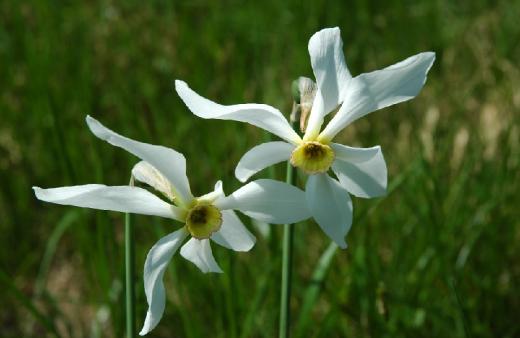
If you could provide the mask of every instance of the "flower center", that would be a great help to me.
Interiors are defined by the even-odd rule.
[[[201,239],[205,239],[209,238],[212,234],[220,229],[222,222],[222,216],[220,210],[214,206],[210,204],[197,204],[189,210],[186,219],[186,225],[187,229],[194,238]]]
[[[301,144],[293,150],[290,161],[293,166],[301,168],[305,172],[309,174],[313,174],[327,171],[334,161],[335,155],[332,149],[329,145],[314,141],[309,141]]]

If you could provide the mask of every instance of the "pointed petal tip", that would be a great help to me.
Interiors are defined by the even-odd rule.
[[[175,81],[175,87],[177,91],[181,89],[181,88],[185,88],[188,87],[187,83],[184,81],[177,79]]]
[[[328,235],[327,236],[341,249],[346,249],[348,246],[344,238],[344,237],[340,239],[338,238],[335,239]]]
[[[89,115],[88,114],[85,118],[85,122],[86,122],[88,127],[90,128],[90,126],[93,122],[94,119]]]
[[[337,26],[333,26],[335,27],[327,27],[322,29],[317,32],[318,33],[322,33],[326,32],[331,31],[335,33],[340,33],[340,28]]]
[[[248,252],[255,246],[256,242],[256,238],[253,234],[251,238],[251,242],[246,246],[239,248],[232,249],[234,250],[232,251],[239,252]]]
[[[97,137],[101,139],[106,141],[109,137],[110,136],[106,129],[100,122],[89,115],[87,115],[86,120],[87,125],[92,133]]]
[[[202,271],[206,274],[207,273],[216,273],[221,274],[225,272],[221,269],[221,268],[219,264],[215,261],[214,260],[215,265],[213,266],[208,266],[207,271]]]
[[[87,115],[85,119],[87,125],[91,131],[92,132],[97,136],[97,135],[95,130],[99,130],[100,128],[100,126],[102,126],[100,122],[91,116],[89,115]]]
[[[90,126],[91,124],[95,124],[96,122],[100,123],[98,121],[89,115],[87,115],[85,119],[88,125]]]
[[[224,273],[222,269],[218,266],[214,269],[213,270],[208,268],[209,269],[202,270],[199,266],[200,271],[204,274],[215,273],[221,274]]]
[[[329,29],[339,36],[341,33],[341,31],[339,27],[337,26],[329,28]]]
[[[255,241],[252,245],[251,245],[247,247],[243,248],[242,248],[239,250],[233,250],[236,252],[249,252],[254,246],[256,242],[256,238]]]
[[[414,60],[419,60],[426,63],[426,67],[424,69],[424,73],[425,73],[423,85],[426,82],[427,76],[436,59],[436,53],[432,51],[428,51],[426,52],[422,52],[416,55]],[[414,56],[413,56],[409,58],[413,58]]]
[[[250,177],[249,173],[245,171],[238,167],[236,167],[235,170],[235,176],[241,183],[245,183]]]
[[[33,186],[32,188],[36,198],[41,200],[42,194],[44,189],[41,188],[36,186]]]
[[[143,336],[149,333],[154,328],[150,323],[150,313],[151,312],[147,311],[145,320],[141,329],[139,333],[139,336]]]
[[[139,336],[144,336],[151,332],[155,327],[155,326],[152,327],[145,319],[145,323],[144,323],[142,328],[140,332],[139,331]]]
[[[36,187],[38,186],[33,186],[32,188],[36,198],[39,200],[46,202],[49,202],[49,190],[44,188]]]
[[[339,248],[344,250],[347,249],[348,246],[346,242],[344,240],[340,243],[335,243],[337,244]]]
[[[432,51],[429,51],[421,53],[426,57],[424,58],[430,59],[430,64],[428,68],[427,69],[427,73],[436,59],[436,53]]]
[[[254,235],[252,238],[252,241],[251,245],[245,248],[244,248],[243,252],[248,252],[255,246],[256,242],[256,238]]]
[[[309,46],[313,45],[311,44],[319,43],[320,39],[324,38],[328,34],[340,36],[340,31],[339,27],[335,26],[337,27],[330,27],[324,28],[314,33],[309,40]]]

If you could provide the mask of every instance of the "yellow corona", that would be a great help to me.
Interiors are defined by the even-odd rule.
[[[293,150],[290,161],[292,165],[301,169],[308,174],[324,173],[328,171],[335,158],[334,152],[330,146],[326,144],[315,141],[308,141],[302,143]]]
[[[210,238],[211,235],[220,229],[222,222],[222,215],[218,208],[210,204],[200,203],[200,202],[190,209],[186,218],[186,227],[192,236],[198,239],[205,239]]]

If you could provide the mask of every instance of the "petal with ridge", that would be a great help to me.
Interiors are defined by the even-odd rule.
[[[269,179],[260,179],[249,183],[240,188],[230,195],[218,201],[215,205],[222,210],[226,210],[231,209],[238,210],[252,218],[265,222],[277,224],[294,223],[308,218],[310,214],[305,202],[305,193],[297,187],[281,182]]]
[[[352,222],[353,207],[351,199],[347,191],[334,179],[324,173],[320,174],[310,175],[307,181],[306,188],[306,196],[308,206],[315,220],[321,228],[327,235],[331,239],[341,248],[346,248],[345,236],[350,229]]]
[[[308,47],[311,63],[316,80],[318,89],[311,112],[306,133],[306,137],[311,133],[318,133],[325,116],[336,108],[343,100],[342,95],[345,88],[352,77],[347,67],[343,51],[343,43],[340,34],[340,29],[336,27],[323,29],[314,34],[309,41]]]
[[[338,133],[348,125],[354,121],[374,111],[402,102],[412,99],[418,94],[426,82],[427,74],[435,59],[435,53],[431,52],[424,52],[416,55],[383,69],[372,72],[359,75],[351,80],[345,90],[341,107],[322,132],[319,137],[325,140],[331,140]]]
[[[162,238],[152,247],[147,256],[144,267],[144,286],[147,302],[149,306],[143,326],[139,334],[142,336],[148,333],[156,327],[163,315],[165,307],[165,290],[163,282],[163,277],[169,262],[188,234],[184,227]]]
[[[115,146],[122,148],[152,165],[157,170],[168,179],[174,189],[174,194],[179,198],[181,203],[189,204],[193,198],[186,173],[186,161],[184,156],[180,153],[170,148],[139,142],[120,135],[102,125],[100,122],[87,115],[86,121],[91,131],[99,138]]]
[[[201,96],[194,91],[183,81],[177,80],[175,82],[176,91],[186,105],[195,115],[205,119],[211,119],[230,120],[248,123],[268,131],[291,143],[296,143],[301,139],[291,127],[286,118],[282,115],[280,111],[270,106],[263,104],[250,104],[222,105],[211,101]]]
[[[342,186],[352,194],[358,197],[369,198],[382,196],[386,194],[387,182],[387,167],[380,147],[374,147],[365,149],[367,156],[371,154],[374,148],[378,148],[376,154],[367,160],[363,161],[347,160],[337,158],[331,167],[339,180]]]
[[[187,243],[183,245],[180,252],[183,257],[193,263],[204,273],[212,272],[221,273],[223,272],[216,262],[213,256],[211,248],[209,239],[204,239],[200,240],[195,238],[191,238]]]
[[[98,184],[82,185],[44,189],[37,187],[33,187],[36,197],[40,200],[51,203],[103,210],[108,210],[129,213],[158,216],[183,221],[183,211],[176,207],[167,203],[146,190],[141,188],[129,186],[109,186]]]
[[[211,239],[220,245],[235,251],[249,251],[254,245],[256,240],[254,235],[250,232],[247,229],[235,213],[231,210],[222,210],[223,221],[220,230],[212,235]]]
[[[247,181],[250,177],[263,169],[280,162],[288,160],[291,156],[291,152],[295,149],[295,146],[286,142],[276,141],[272,142],[263,143],[254,147],[244,154],[237,165],[235,171],[235,175],[238,180],[242,182]]]

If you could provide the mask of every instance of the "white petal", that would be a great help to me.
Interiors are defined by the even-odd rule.
[[[146,334],[156,327],[162,317],[165,306],[165,290],[163,282],[163,276],[169,262],[188,234],[184,227],[162,238],[152,247],[147,256],[144,266],[144,287],[147,301],[149,306],[144,324],[139,334],[142,336]]]
[[[309,176],[306,186],[306,195],[308,206],[311,211],[313,217],[325,233],[341,248],[346,248],[345,236],[351,228],[353,208],[351,199],[347,191],[334,179],[325,174],[318,174]]]
[[[309,119],[308,125],[305,136],[307,138],[310,133],[319,132],[324,116],[334,110],[342,101],[342,92],[352,77],[346,65],[343,50],[343,43],[341,39],[339,27],[324,29],[316,33],[310,38],[308,48],[314,73],[318,88]]]
[[[342,105],[340,109],[320,135],[323,139],[330,140],[340,131],[353,121],[371,112],[387,107],[391,105],[409,100],[416,96],[422,88],[426,80],[427,74],[435,59],[435,54],[431,52],[424,52],[408,58],[387,68],[369,73],[362,74],[352,79],[346,89]]]
[[[254,245],[256,240],[254,235],[249,232],[235,213],[231,210],[222,210],[223,221],[220,230],[212,235],[211,239],[220,245],[236,251],[249,251]]]
[[[135,165],[132,170],[132,175],[135,179],[152,187],[156,190],[162,193],[171,200],[173,201],[175,197],[173,194],[173,188],[168,180],[155,168],[147,162],[141,161]]]
[[[336,159],[349,162],[356,163],[360,163],[365,162],[372,159],[380,153],[382,152],[380,146],[376,146],[369,148],[359,148],[351,147],[336,143],[331,143],[331,146],[335,154]]]
[[[387,183],[387,170],[385,161],[381,150],[378,145],[377,147],[363,149],[359,147],[357,152],[361,152],[365,149],[367,156],[372,156],[370,159],[363,161],[336,158],[332,166],[334,172],[338,178],[342,186],[355,196],[366,198],[382,196],[386,193]],[[373,155],[373,148],[377,148],[377,152]]]
[[[267,167],[289,159],[295,147],[294,145],[280,141],[270,142],[261,144],[251,149],[242,156],[235,170],[235,177],[242,182],[247,181],[251,176]]]
[[[207,239],[200,240],[195,238],[192,238],[182,247],[180,252],[183,257],[193,263],[204,273],[212,272],[221,273],[223,272],[216,262],[213,256],[209,240]]]
[[[213,191],[202,196],[197,198],[197,200],[202,201],[206,201],[213,204],[215,201],[221,198],[225,197],[225,195],[223,189],[223,185],[221,180],[217,181],[214,187],[214,191]]]
[[[86,121],[91,131],[99,138],[113,145],[124,149],[152,165],[156,169],[169,180],[174,189],[174,193],[178,198],[180,203],[189,204],[194,196],[191,193],[189,183],[186,174],[186,161],[184,156],[180,153],[172,149],[161,146],[153,145],[132,140],[116,133],[102,125],[100,122],[87,115]]]
[[[270,132],[291,143],[296,143],[301,139],[292,128],[280,111],[270,106],[263,104],[245,104],[231,105],[227,106],[218,104],[202,97],[189,88],[185,82],[176,79],[175,86],[178,94],[190,110],[196,115],[202,118],[209,119],[213,119],[230,120],[249,123]]]
[[[64,205],[68,205],[89,208],[158,216],[182,221],[183,217],[183,211],[176,207],[165,202],[156,196],[144,189],[136,187],[126,186],[108,186],[97,184],[84,185],[44,189],[37,187],[33,187],[36,197],[43,201]]]
[[[301,190],[291,185],[281,182],[268,179],[261,179],[249,183],[240,188],[230,195],[218,201],[215,205],[222,210],[231,209],[239,210],[250,217],[264,222],[277,224],[292,223],[298,222],[309,217],[310,214],[305,202],[305,193]]]

